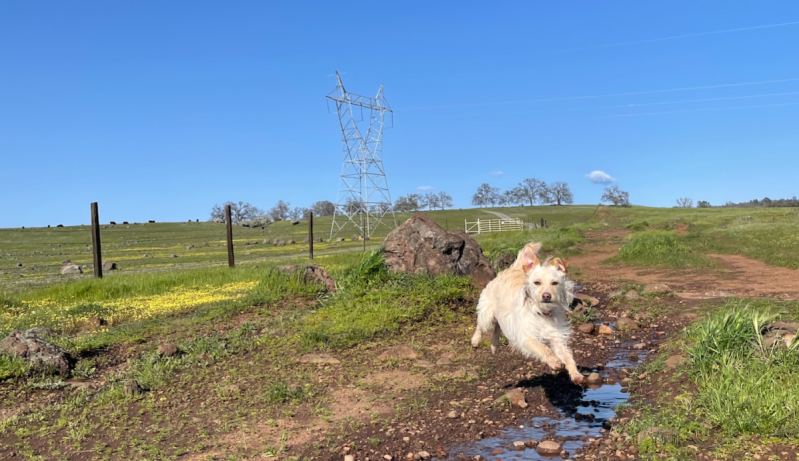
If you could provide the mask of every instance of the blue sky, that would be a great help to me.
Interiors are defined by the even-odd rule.
[[[102,220],[129,221],[207,219],[212,204],[241,199],[267,209],[280,199],[304,206],[321,199],[335,201],[342,155],[336,114],[329,113],[324,96],[335,87],[334,71],[339,70],[349,91],[373,96],[381,83],[396,114],[384,137],[385,165],[393,198],[427,187],[450,192],[457,207],[467,207],[475,188],[484,181],[506,190],[526,177],[569,182],[577,203],[597,203],[603,187],[586,176],[597,169],[613,177],[637,205],[671,206],[680,195],[713,203],[799,195],[799,2],[410,2],[209,2],[83,1],[79,2],[2,2],[0,11],[0,227],[87,223],[90,202],[99,201]]]

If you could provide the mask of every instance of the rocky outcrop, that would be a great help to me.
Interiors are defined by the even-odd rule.
[[[470,236],[462,231],[447,232],[424,213],[416,215],[391,232],[385,239],[385,255],[386,265],[393,271],[419,274],[424,273],[434,276],[449,274],[449,275],[472,276],[474,285],[482,288],[495,277],[496,273],[483,253],[479,244]]]
[[[29,365],[31,369],[40,372],[67,375],[75,362],[65,350],[43,339],[47,334],[47,330],[40,328],[32,328],[25,331],[14,330],[4,339],[0,343],[0,351],[9,355],[23,358]]]

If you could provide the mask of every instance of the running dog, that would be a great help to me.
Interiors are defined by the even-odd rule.
[[[568,343],[571,328],[565,316],[574,297],[573,290],[575,284],[566,277],[567,262],[558,258],[548,258],[542,264],[537,255],[541,243],[530,243],[523,248],[512,266],[499,274],[482,292],[477,305],[477,325],[471,341],[473,348],[478,347],[483,335],[492,331],[491,350],[494,354],[500,344],[500,330],[507,338],[511,346],[529,358],[534,358],[546,364],[554,371],[560,371],[565,367],[574,384],[583,384],[584,378],[578,370]]]

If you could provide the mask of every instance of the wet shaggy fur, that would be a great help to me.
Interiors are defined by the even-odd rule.
[[[492,332],[491,349],[493,354],[499,346],[500,333],[504,334],[512,347],[527,357],[537,359],[556,371],[566,368],[572,381],[579,384],[583,382],[583,377],[577,369],[572,353],[567,345],[571,330],[566,314],[574,297],[573,290],[575,284],[566,277],[568,263],[558,258],[548,259],[541,263],[536,254],[541,247],[541,243],[530,243],[521,250],[515,263],[492,280],[481,294],[477,307],[477,325],[472,340],[472,347],[478,347],[483,335]]]

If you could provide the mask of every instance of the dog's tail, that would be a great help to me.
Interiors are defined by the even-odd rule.
[[[495,321],[493,309],[490,301],[490,297],[488,296],[481,295],[478,302],[476,310],[477,310],[477,329],[483,333],[489,332],[493,330]]]
[[[530,242],[521,249],[518,254],[516,260],[511,267],[515,268],[522,266],[522,253],[525,247],[529,247],[533,249],[534,253],[538,254],[543,244],[539,242]]]

